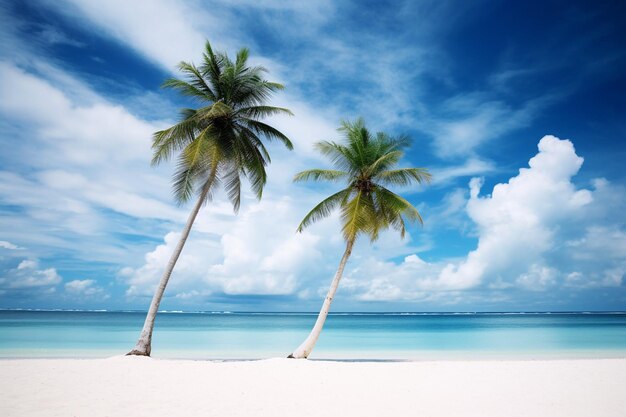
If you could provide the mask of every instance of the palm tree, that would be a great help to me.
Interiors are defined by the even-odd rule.
[[[198,102],[200,107],[195,109],[184,108],[181,112],[181,121],[169,128],[155,133],[153,137],[153,166],[168,160],[178,152],[178,162],[173,181],[174,196],[179,204],[187,203],[194,194],[198,196],[178,243],[169,261],[154,295],[140,336],[130,355],[150,356],[151,342],[155,319],[166,286],[201,206],[211,200],[213,191],[222,184],[237,213],[241,199],[241,178],[246,177],[256,195],[260,200],[266,180],[265,166],[270,162],[270,156],[260,138],[280,140],[289,150],[294,147],[285,135],[273,127],[261,121],[262,118],[278,114],[292,114],[288,109],[268,106],[266,102],[274,92],[283,89],[282,84],[266,81],[262,76],[268,71],[262,66],[247,66],[249,51],[244,48],[239,51],[234,62],[224,53],[214,52],[207,40],[202,64],[198,67],[191,63],[181,62],[178,69],[185,75],[183,80],[172,78],[165,81],[163,87],[174,89]]]
[[[314,169],[301,172],[295,176],[294,181],[316,180],[339,181],[347,181],[347,187],[325,199],[316,206],[304,217],[297,230],[300,232],[309,225],[329,215],[335,207],[340,207],[343,236],[346,242],[346,248],[312,331],[302,344],[287,357],[292,358],[307,358],[314,347],[321,332],[353,246],[358,236],[364,234],[374,241],[378,238],[380,231],[391,227],[399,231],[403,238],[405,233],[405,220],[423,222],[419,212],[405,199],[385,188],[390,185],[408,185],[414,182],[420,183],[430,181],[431,176],[425,168],[395,168],[403,155],[402,149],[410,143],[407,137],[394,138],[382,132],[372,136],[361,118],[353,122],[343,122],[339,130],[345,135],[346,144],[324,141],[316,144],[317,150],[329,158],[336,169]]]

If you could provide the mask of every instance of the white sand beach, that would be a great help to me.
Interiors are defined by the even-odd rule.
[[[0,416],[169,416],[273,416],[460,416],[605,417],[626,415],[626,359],[597,359],[526,361],[343,362],[278,359],[224,362],[156,359],[136,357],[117,357],[108,359],[50,359],[0,360]]]

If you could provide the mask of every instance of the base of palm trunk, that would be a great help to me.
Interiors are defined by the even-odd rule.
[[[150,353],[148,352],[135,349],[131,350],[133,351],[128,352],[125,356],[143,356],[150,357]]]
[[[293,359],[307,359],[308,355],[306,357],[304,354],[296,352],[289,354],[290,355],[286,357],[288,358]]]

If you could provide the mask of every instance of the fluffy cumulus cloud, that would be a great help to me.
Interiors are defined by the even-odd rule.
[[[300,210],[293,199],[286,197],[278,200],[267,199],[244,207],[236,219],[232,219],[220,235],[209,232],[210,228],[205,224],[216,214],[208,212],[199,214],[199,229],[193,231],[177,264],[168,288],[168,295],[183,300],[198,300],[213,294],[234,295],[294,295],[307,288],[307,279],[314,279],[315,272],[326,271],[320,264],[323,249],[327,254],[341,244],[337,239],[322,243],[319,233],[328,234],[328,225],[316,228],[314,232],[307,231],[297,235],[295,229],[298,223]],[[126,295],[130,297],[146,297],[151,296],[180,237],[178,232],[167,233],[163,244],[146,254],[144,264],[137,268],[126,267],[120,271],[120,278],[129,285]]]
[[[294,213],[294,203],[289,197],[273,202],[264,202],[245,213],[232,231],[222,235],[221,242],[224,257],[222,262],[211,266],[206,280],[209,285],[229,294],[243,294],[247,293],[264,294],[291,294],[297,289],[299,277],[320,259],[320,254],[316,247],[321,238],[308,232],[297,235],[294,230],[297,223]]]
[[[23,259],[13,268],[2,271],[0,277],[0,294],[27,301],[41,298],[46,299],[53,294],[58,298],[58,289],[64,281],[55,268],[41,268],[39,259]],[[95,280],[90,279],[78,280],[67,281],[63,286],[65,292],[60,295],[65,300],[72,302],[76,301],[81,302],[97,299],[101,301],[110,298],[109,293],[99,286]]]
[[[192,232],[184,250],[177,263],[175,271],[168,287],[168,293],[177,293],[197,289],[204,291],[207,289],[199,285],[210,263],[219,259],[219,248],[214,239]],[[151,297],[168,262],[172,253],[180,238],[180,232],[170,232],[164,238],[164,242],[145,255],[144,264],[137,268],[127,267],[120,270],[119,277],[128,287],[125,295],[132,298],[141,297]]]
[[[479,287],[494,291],[513,288],[534,291],[542,291],[557,287],[617,287],[622,285],[626,268],[626,234],[617,214],[624,201],[624,190],[601,179],[593,181],[593,189],[578,188],[572,180],[583,164],[583,158],[577,155],[572,142],[545,135],[538,144],[539,153],[529,160],[529,167],[520,169],[519,174],[505,183],[497,184],[489,195],[481,196],[482,179],[474,178],[470,183],[470,196],[466,206],[467,214],[476,227],[478,235],[478,246],[460,261],[428,263],[414,255],[406,257],[400,264],[371,260],[348,273],[346,287],[358,298],[365,300],[387,299],[394,300],[412,299],[425,300],[437,292],[446,292],[456,297],[458,292]]]
[[[32,307],[32,302],[43,302],[42,307],[48,307],[59,302],[69,305],[81,305],[109,300],[111,296],[109,292],[100,286],[95,279],[77,279],[65,282],[55,267],[42,267],[42,261],[36,258],[18,259],[18,263],[13,267],[0,271],[0,300],[4,307],[7,300],[11,300],[14,306]],[[0,252],[0,261],[6,260],[5,253]],[[9,251],[18,251],[12,247],[17,245],[7,245]],[[9,262],[14,262],[16,258],[9,258]]]
[[[499,184],[494,187],[491,196],[480,197],[481,180],[473,179],[470,184],[470,199],[467,206],[468,215],[476,223],[480,235],[477,249],[469,253],[465,261],[458,265],[448,264],[437,279],[446,288],[464,289],[478,285],[487,277],[506,280],[528,272],[527,268],[542,270],[545,254],[558,243],[557,232],[562,222],[583,214],[586,205],[592,203],[592,193],[588,190],[577,190],[571,179],[581,167],[583,159],[576,155],[571,141],[563,141],[551,136],[546,136],[539,143],[539,153],[529,161],[529,168],[524,168],[506,184]]]
[[[23,297],[35,297],[47,294],[54,293],[58,284],[62,283],[62,278],[57,272],[55,268],[40,268],[38,259],[24,259],[16,267],[3,271],[0,277],[0,295],[7,294],[20,298]]]

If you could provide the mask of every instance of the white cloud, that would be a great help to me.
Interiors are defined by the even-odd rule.
[[[523,288],[533,291],[543,291],[557,284],[557,280],[559,273],[556,269],[536,264],[530,266],[527,272],[522,273],[516,280],[516,283]]]
[[[334,5],[330,1],[293,3],[269,1],[245,1],[247,0],[213,2],[208,8],[201,3],[193,1],[158,0],[128,2],[121,0],[112,0],[105,2],[96,2],[85,0],[66,0],[63,12],[73,17],[77,17],[91,29],[95,26],[110,36],[129,45],[145,57],[172,71],[181,60],[199,62],[206,38],[210,40],[215,49],[234,51],[244,46],[256,43],[256,39],[247,36],[246,21],[241,17],[241,7],[257,9],[257,22],[262,21],[277,24],[272,18],[277,15],[283,22],[285,14],[289,14],[290,26],[297,27],[293,34],[301,32],[307,28],[314,29],[330,17]],[[251,60],[273,69],[280,66],[269,59],[261,57]],[[49,2],[55,6],[59,2]]]
[[[566,241],[564,244],[572,249],[572,256],[579,260],[593,260],[600,255],[606,259],[623,259],[626,252],[626,232],[613,227],[593,225],[586,229],[586,233],[581,237],[577,239]]]
[[[214,240],[205,236],[200,237],[192,231],[168,285],[168,293],[175,293],[195,288],[206,273],[208,266],[212,260],[216,261],[219,256],[219,248]],[[173,251],[180,237],[180,232],[169,232],[164,239],[164,243],[157,246],[153,251],[146,253],[144,264],[138,268],[126,267],[120,270],[120,277],[129,286],[125,294],[129,297],[151,297],[157,285]]]
[[[298,211],[293,200],[287,197],[276,201],[266,197],[262,202],[243,206],[238,218],[234,216],[220,237],[201,229],[193,231],[174,270],[167,292],[180,299],[188,299],[205,296],[209,293],[271,295],[286,295],[295,293],[313,270],[323,269],[316,266],[321,258],[320,249],[321,244],[319,235],[309,232],[296,234],[295,229],[298,222]],[[119,274],[129,285],[128,296],[151,296],[179,237],[179,233],[170,233],[165,237],[165,242],[146,255],[144,265],[138,268],[126,268]],[[211,214],[201,212],[200,216],[209,219]],[[334,246],[325,246],[331,251]]]
[[[459,265],[446,265],[438,280],[446,287],[460,289],[473,287],[480,284],[485,276],[496,276],[504,274],[516,276],[526,272],[529,265],[534,263],[555,245],[555,229],[561,221],[571,218],[592,201],[592,193],[587,190],[577,190],[570,180],[579,170],[583,160],[576,155],[572,143],[568,141],[562,141],[552,136],[545,136],[539,143],[539,153],[529,161],[530,168],[520,169],[519,175],[510,179],[508,183],[496,185],[490,197],[479,197],[481,182],[473,179],[470,184],[471,192],[467,208],[470,218],[477,224],[480,236],[477,249],[469,253],[467,259]]]
[[[416,278],[432,275],[434,266],[428,263],[415,254],[408,256],[399,264],[374,258],[365,259],[357,265],[349,267],[346,272],[346,276],[342,283],[342,290],[352,294],[356,299],[364,301],[422,300],[429,296],[430,285],[423,285],[424,281],[418,282]]]
[[[435,64],[437,54],[413,44],[406,47],[399,47],[397,42],[372,35],[367,30],[356,36],[344,37],[329,33],[326,24],[335,17],[336,4],[329,1],[291,3],[287,2],[239,0],[235,2],[215,2],[209,6],[193,1],[154,0],[129,3],[119,0],[104,3],[85,0],[67,0],[63,12],[81,21],[91,29],[98,28],[111,37],[128,45],[147,58],[171,71],[180,60],[199,62],[205,39],[209,39],[215,48],[233,53],[245,45],[259,51],[258,39],[248,31],[252,18],[242,14],[242,8],[257,9],[253,24],[270,28],[295,42],[309,42],[312,37],[321,48],[308,49],[306,59],[293,59],[287,67],[268,57],[252,53],[251,63],[263,65],[270,69],[272,77],[286,83],[291,92],[303,84],[308,92],[299,94],[309,103],[310,114],[319,113],[323,101],[323,107],[343,105],[342,117],[368,116],[375,124],[394,128],[400,121],[406,128],[413,123],[403,109],[422,105],[407,89],[396,88],[399,83],[413,83],[420,73],[431,71],[438,75],[442,69]],[[333,95],[332,104],[323,98],[328,94],[328,73],[348,82],[358,79],[368,84],[368,88]],[[426,21],[431,13],[428,7],[419,11]],[[361,53],[365,44],[371,54]],[[373,53],[378,59],[369,59]],[[321,98],[321,102],[315,103],[315,98]],[[371,102],[379,103],[373,109]],[[314,98],[310,90],[316,91]]]
[[[434,117],[426,123],[425,130],[434,136],[434,144],[435,152],[442,158],[460,157],[475,154],[475,150],[481,145],[506,133],[527,125],[538,112],[554,101],[555,97],[548,95],[526,102],[516,108],[499,101],[490,100],[489,96],[484,93],[472,93],[454,97],[446,102],[441,116]]]
[[[6,271],[0,279],[0,289],[7,290],[19,290],[30,289],[51,288],[62,282],[62,278],[57,272],[55,268],[39,269],[39,264],[37,260],[22,260],[16,268]]]
[[[96,298],[101,300],[108,299],[110,296],[104,289],[98,286],[95,280],[90,279],[78,280],[79,279],[67,282],[64,286],[66,293],[72,296],[79,297],[82,299],[86,297],[89,298]]]
[[[205,280],[211,288],[215,288],[227,294],[293,294],[298,287],[298,277],[319,260],[320,254],[316,246],[321,238],[307,231],[297,235],[295,231],[298,220],[295,215],[294,201],[287,197],[277,201],[265,200],[241,214],[236,225],[222,236],[221,241],[224,257],[222,262],[211,266]]]
[[[166,0],[136,1],[111,0],[104,2],[96,2],[85,0],[68,0],[62,11],[79,18],[86,25],[96,25],[113,37],[120,39],[134,47],[138,52],[171,70],[182,59],[189,60],[199,55],[205,39],[209,34],[206,29],[215,33],[215,27],[222,28],[224,23],[207,13],[202,13],[185,2]]]
[[[17,268],[17,270],[33,269],[37,267],[38,263],[36,261],[32,260],[24,260],[22,261],[21,261]]]
[[[424,219],[424,229],[430,232],[451,229],[461,233],[462,235],[466,235],[474,231],[473,225],[467,215],[466,210],[467,201],[469,194],[467,188],[456,188],[445,194],[441,200],[437,205],[424,207],[422,215]]]
[[[17,250],[24,249],[10,242],[6,241],[0,241],[0,248],[11,250]]]
[[[52,80],[24,70],[8,62],[1,62],[0,67],[0,113],[4,119],[16,125],[28,139],[15,141],[11,149],[17,161],[23,161],[25,167],[14,172],[0,171],[0,197],[4,203],[22,207],[23,214],[3,217],[0,221],[9,239],[21,239],[35,250],[41,250],[41,245],[80,252],[88,259],[108,262],[134,256],[130,250],[92,238],[128,229],[128,233],[153,235],[161,229],[138,229],[139,223],[117,225],[115,230],[109,220],[110,212],[145,220],[183,221],[186,211],[172,206],[169,181],[165,169],[153,169],[149,167],[151,134],[164,123],[146,122],[134,116],[121,106],[109,102],[95,94],[79,81],[58,70],[44,72],[54,75]],[[76,245],[72,240],[83,235],[82,244]],[[53,83],[60,85],[64,90],[53,87]],[[55,224],[54,230],[50,230],[49,224]]]
[[[44,41],[50,44],[58,44],[67,45],[75,47],[81,48],[85,46],[85,44],[75,39],[68,37],[67,34],[55,27],[50,25],[41,25],[39,28],[39,37]]]
[[[430,170],[433,176],[432,184],[446,184],[459,177],[466,177],[486,174],[495,171],[495,163],[475,157],[471,157],[461,165],[456,165],[439,168],[435,168]]]

